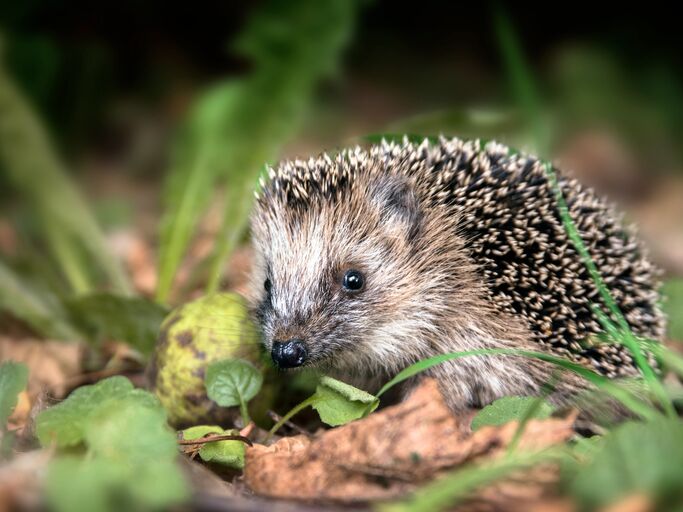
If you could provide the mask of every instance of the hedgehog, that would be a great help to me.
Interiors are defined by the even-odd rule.
[[[593,304],[605,310],[600,292],[568,235],[559,212],[556,185],[562,192],[570,214],[601,276],[636,336],[660,341],[664,333],[664,317],[658,306],[658,272],[646,255],[633,227],[625,226],[613,205],[553,167],[558,182],[552,182],[543,161],[495,142],[441,137],[437,140],[390,142],[385,140],[368,148],[357,147],[304,160],[286,161],[269,170],[267,180],[262,179],[250,223],[255,255],[249,294],[250,309],[261,328],[265,349],[279,369],[312,367],[371,391],[410,364],[437,354],[483,349],[523,349],[559,356],[611,378],[639,376],[632,356],[623,345],[605,341]],[[444,362],[426,372],[437,380],[445,400],[453,410],[482,406],[505,395],[539,395],[553,379],[552,402],[565,403],[588,385],[570,371],[557,378],[556,367],[537,359],[499,354],[470,356]]]

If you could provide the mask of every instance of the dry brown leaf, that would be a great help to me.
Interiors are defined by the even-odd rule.
[[[22,391],[17,398],[17,403],[12,413],[8,419],[8,426],[10,430],[22,428],[27,422],[31,412],[33,401],[27,391]]]
[[[29,338],[16,339],[5,336],[0,336],[0,360],[11,360],[27,364],[29,371],[29,381],[28,390],[31,398],[45,389],[51,396],[61,398],[68,390],[68,381],[82,371],[82,359],[84,348],[81,344],[58,341],[41,340]]]
[[[515,422],[501,427],[485,427],[473,433],[470,428],[472,413],[454,416],[444,403],[435,381],[427,379],[405,402],[373,414],[366,418],[325,432],[312,439],[302,436],[284,438],[271,446],[255,445],[247,450],[244,478],[248,486],[258,494],[286,499],[335,500],[350,502],[395,498],[413,489],[420,483],[444,471],[471,461],[480,461],[500,455],[514,436],[517,426]],[[536,450],[566,441],[572,434],[573,418],[551,419],[529,421],[519,444],[520,450]]]

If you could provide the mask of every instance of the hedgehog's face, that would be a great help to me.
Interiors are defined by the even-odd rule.
[[[251,304],[262,329],[265,347],[278,367],[317,366],[371,372],[389,360],[401,366],[400,356],[410,352],[400,345],[416,335],[411,332],[430,320],[424,306],[433,298],[428,294],[437,288],[432,277],[421,275],[425,266],[424,258],[416,248],[422,237],[423,216],[412,188],[398,177],[374,178],[368,186],[355,188],[338,201],[319,198],[300,206],[285,205],[278,199],[267,197],[261,200],[252,219],[252,232],[256,254],[256,264],[252,277]],[[392,335],[390,342],[378,342],[379,337],[388,338]]]

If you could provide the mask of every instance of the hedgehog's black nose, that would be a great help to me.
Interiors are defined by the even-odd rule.
[[[283,342],[275,341],[274,340],[272,348],[271,355],[274,362],[279,368],[292,368],[300,366],[306,361],[308,355],[306,347],[303,341],[298,339],[291,339]]]

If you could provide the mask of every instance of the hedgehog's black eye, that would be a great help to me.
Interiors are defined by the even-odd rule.
[[[363,289],[364,285],[364,277],[362,273],[356,270],[351,269],[347,271],[343,276],[342,285],[346,290],[355,292]]]
[[[268,277],[264,282],[264,288],[267,293],[271,293],[272,287],[272,283],[270,279]]]

